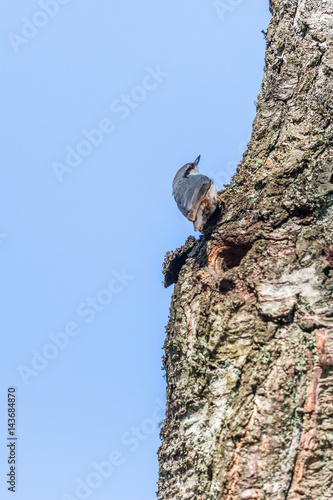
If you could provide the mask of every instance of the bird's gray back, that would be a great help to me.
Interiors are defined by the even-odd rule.
[[[185,164],[184,166],[179,169],[175,176],[173,180],[173,185],[172,183],[173,189],[173,194],[174,194],[177,184],[182,180],[184,180],[184,176],[186,171],[189,166],[189,164]]]
[[[191,211],[196,210],[200,202],[207,192],[212,182],[210,178],[204,175],[199,174],[195,175],[190,175],[186,178],[181,178],[175,183],[177,175],[174,180],[173,190],[173,194],[178,207],[184,216],[188,218],[191,213]]]

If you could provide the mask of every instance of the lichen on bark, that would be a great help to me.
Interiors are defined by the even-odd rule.
[[[248,148],[227,192],[230,196],[198,242],[189,241],[185,249],[168,255],[165,268],[175,285],[165,345],[165,365],[167,376],[167,412],[162,432],[163,442],[159,452],[160,467],[159,500],[305,499],[328,500],[333,498],[333,157],[333,77],[333,0],[275,0],[270,2],[272,19],[268,30],[265,73],[251,139]]]

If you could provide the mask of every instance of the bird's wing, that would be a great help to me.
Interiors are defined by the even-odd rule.
[[[180,190],[179,196],[177,196],[176,201],[181,212],[191,221],[195,221],[198,210],[203,197],[205,196],[212,183],[211,179],[206,176],[200,174],[191,176],[186,179],[186,184],[184,184],[184,188]]]

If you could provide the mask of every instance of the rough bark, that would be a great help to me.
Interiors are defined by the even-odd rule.
[[[167,255],[164,270],[167,284],[175,283],[165,349],[164,363],[167,375],[167,412],[162,432],[163,442],[159,452],[160,474],[158,499],[163,500],[302,499],[331,500],[333,496],[333,171],[332,139],[333,85],[333,0],[271,0],[270,7],[273,16],[268,30],[265,73],[251,140],[242,162],[227,191],[230,196],[209,222],[204,234],[197,243],[190,239],[184,249]]]

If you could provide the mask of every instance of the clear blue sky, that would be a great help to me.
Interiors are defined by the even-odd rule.
[[[161,268],[165,252],[181,246],[194,227],[179,212],[170,192],[173,176],[179,167],[201,155],[200,171],[213,177],[219,188],[230,179],[249,139],[263,73],[265,42],[261,30],[267,28],[270,17],[267,0],[226,0],[220,3],[219,16],[213,1],[197,2],[134,1],[18,0],[2,7],[0,47],[3,74],[1,95],[2,135],[2,168],[0,192],[1,351],[0,432],[1,437],[0,498],[11,499],[4,476],[9,472],[7,440],[7,388],[15,385],[17,397],[17,500],[62,500],[88,498],[96,500],[154,500],[158,475],[157,451],[160,443],[157,422],[162,421],[165,390],[161,359],[172,289],[163,289]]]

